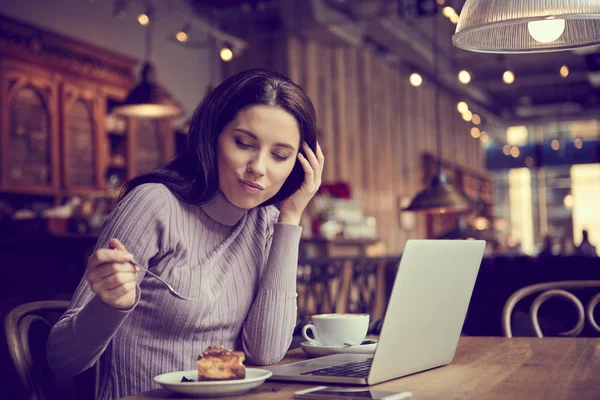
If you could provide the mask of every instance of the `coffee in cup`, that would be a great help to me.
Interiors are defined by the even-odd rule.
[[[367,334],[369,326],[369,314],[361,314],[341,313],[339,314],[320,314],[311,316],[312,324],[308,324],[303,327],[302,334],[306,340],[315,345],[333,346],[354,345],[360,345],[365,338]],[[308,335],[311,333],[312,337]]]

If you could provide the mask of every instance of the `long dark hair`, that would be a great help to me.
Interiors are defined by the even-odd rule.
[[[241,110],[254,105],[261,105],[279,107],[291,114],[298,122],[300,134],[300,146],[304,140],[314,152],[316,148],[316,119],[314,106],[302,88],[281,74],[273,71],[262,69],[250,69],[237,74],[227,79],[204,98],[197,108],[191,120],[186,146],[182,153],[164,166],[150,173],[138,176],[127,183],[122,191],[121,198],[125,197],[133,188],[145,183],[160,183],[166,186],[179,198],[189,203],[198,204],[209,200],[218,190],[217,149],[218,138],[224,128]],[[300,163],[296,160],[293,170],[278,193],[261,205],[268,205],[284,200],[299,189],[304,179],[304,172]],[[299,150],[304,153],[301,145]]]

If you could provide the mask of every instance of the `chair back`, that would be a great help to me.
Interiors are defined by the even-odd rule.
[[[581,333],[585,325],[586,316],[590,325],[596,332],[600,333],[600,327],[594,317],[594,310],[596,306],[600,301],[600,281],[594,280],[586,280],[582,281],[564,281],[552,282],[530,285],[520,289],[513,293],[505,303],[502,313],[502,325],[504,336],[511,338],[513,335],[511,324],[511,317],[514,309],[518,302],[527,297],[533,294],[541,292],[533,301],[530,308],[529,313],[531,324],[538,338],[544,337],[538,319],[538,313],[541,306],[544,302],[551,298],[562,298],[571,302],[575,306],[578,316],[577,324],[570,330],[561,333],[558,335],[575,337]],[[585,289],[588,288],[598,288],[599,292],[592,296],[585,308],[579,298],[569,291],[564,289]]]
[[[380,328],[389,295],[386,289],[386,274],[393,269],[394,274],[400,257],[339,257],[337,258],[318,258],[300,261],[298,269],[298,313],[297,330],[309,321],[311,315],[325,313],[368,313],[371,318],[371,324],[370,333],[376,334]]]
[[[76,378],[66,381],[59,381],[54,378],[46,359],[46,345],[49,333],[53,325],[68,308],[70,302],[62,300],[52,300],[50,301],[39,301],[22,304],[12,309],[5,318],[5,332],[10,355],[27,397],[34,400],[44,400],[56,398],[65,398],[92,399],[95,395],[94,381],[96,377],[94,369],[87,371]]]

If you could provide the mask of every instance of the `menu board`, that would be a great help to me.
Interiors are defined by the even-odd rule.
[[[144,173],[149,172],[157,168],[161,165],[160,148],[160,130],[158,125],[158,121],[147,119],[140,119],[138,124],[137,141],[137,173]]]
[[[24,87],[15,93],[10,103],[10,161],[9,180],[13,183],[21,185],[31,184],[40,185],[51,185],[51,164],[50,127],[48,111],[46,105],[37,91],[30,87]]]
[[[82,100],[76,100],[71,106],[67,116],[66,127],[68,138],[68,175],[69,183],[74,186],[94,187],[96,183],[94,151],[94,128],[93,119],[90,107]]]

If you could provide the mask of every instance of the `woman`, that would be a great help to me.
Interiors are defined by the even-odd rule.
[[[243,72],[226,80],[201,102],[192,119],[187,147],[184,153],[158,171],[135,178],[127,186],[116,208],[107,220],[94,252],[88,261],[86,273],[74,295],[70,307],[53,328],[48,343],[48,359],[56,377],[71,377],[100,362],[99,398],[116,398],[155,388],[152,377],[165,372],[194,369],[197,355],[210,345],[220,345],[243,350],[251,363],[262,365],[278,362],[289,348],[296,319],[296,268],[301,229],[298,225],[303,211],[321,183],[324,157],[316,141],[315,113],[312,103],[300,87],[278,73],[256,69]],[[133,265],[132,260],[158,274],[181,294],[201,301],[183,300],[170,293],[162,283]]]

